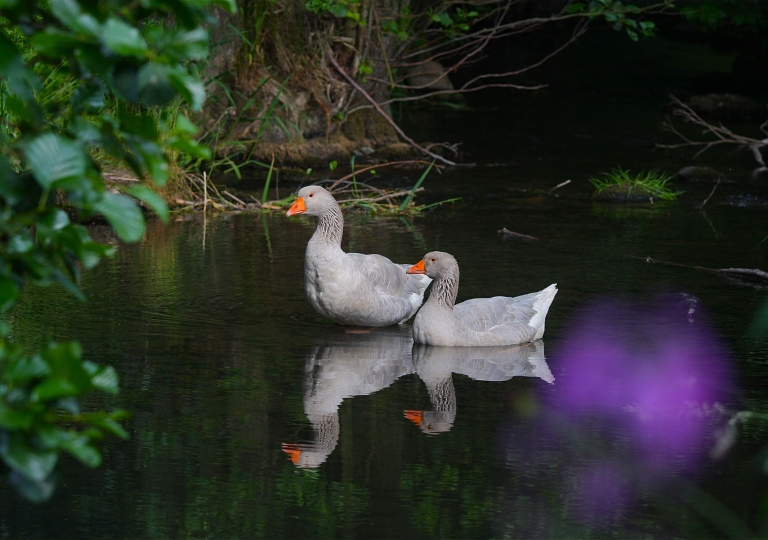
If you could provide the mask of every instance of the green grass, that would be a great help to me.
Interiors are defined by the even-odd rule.
[[[631,173],[631,171],[620,168],[616,168],[608,173],[603,173],[604,178],[590,177],[589,180],[596,189],[597,193],[614,186],[622,186],[628,189],[627,196],[630,196],[632,191],[637,189],[645,192],[654,198],[667,201],[676,200],[679,195],[684,192],[676,190],[668,184],[672,177],[655,169],[650,171],[642,171],[636,174]]]

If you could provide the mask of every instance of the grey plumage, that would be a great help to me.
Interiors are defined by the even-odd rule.
[[[501,297],[472,299],[455,305],[459,282],[459,267],[454,257],[446,252],[429,252],[423,259],[426,275],[435,280],[429,298],[416,316],[413,326],[414,342],[432,345],[455,346],[489,346],[512,345],[529,342],[541,338],[544,332],[546,315],[557,290],[555,283],[541,291],[515,297]]]

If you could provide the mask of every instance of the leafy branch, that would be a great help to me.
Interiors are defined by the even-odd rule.
[[[209,152],[194,140],[196,128],[182,110],[172,116],[154,111],[154,107],[182,99],[192,111],[201,109],[205,94],[203,84],[189,67],[207,55],[209,37],[201,24],[211,19],[208,10],[214,3],[234,11],[234,0],[158,0],[122,6],[114,3],[59,0],[48,3],[26,2],[0,2],[0,16],[5,21],[0,34],[0,458],[11,471],[11,480],[25,497],[39,502],[50,496],[55,485],[52,474],[61,452],[68,453],[87,466],[98,466],[102,459],[94,443],[106,435],[128,436],[118,421],[126,416],[123,411],[82,413],[76,398],[89,391],[115,393],[119,390],[116,370],[84,360],[77,342],[47,343],[37,352],[27,352],[11,339],[10,315],[23,287],[29,283],[44,286],[57,283],[83,301],[79,275],[115,253],[115,248],[95,242],[80,221],[102,216],[124,242],[136,242],[144,236],[145,219],[137,199],[166,221],[169,212],[161,197],[146,184],[122,188],[119,193],[106,188],[97,154],[103,153],[159,187],[169,179],[167,151],[183,152],[199,157]],[[50,88],[56,81],[66,83],[59,89]]]

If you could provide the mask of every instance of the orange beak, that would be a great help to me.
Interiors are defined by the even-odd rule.
[[[289,217],[294,215],[303,214],[306,210],[306,206],[304,201],[302,197],[298,197],[286,214]]]
[[[288,455],[291,461],[295,464],[299,463],[300,456],[302,452],[299,448],[299,446],[294,444],[283,443],[281,446],[283,451]]]
[[[419,426],[421,425],[423,415],[423,411],[415,410],[404,410],[404,417],[409,420],[416,425]]]
[[[426,274],[425,265],[424,261],[423,259],[411,267],[405,272],[408,274]]]

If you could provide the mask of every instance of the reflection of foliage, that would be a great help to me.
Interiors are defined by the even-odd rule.
[[[485,471],[480,468],[459,468],[446,464],[437,466],[413,465],[405,468],[400,477],[400,498],[406,502],[411,511],[411,520],[416,528],[431,537],[452,538],[466,538],[479,537],[496,506],[496,491],[487,489],[483,482]]]
[[[688,19],[697,23],[706,30],[718,30],[738,27],[738,31],[758,32],[768,27],[768,4],[763,0],[689,0],[681,9],[681,13]]]
[[[292,466],[286,466],[276,485],[276,496],[280,506],[279,513],[286,516],[298,513],[302,529],[316,538],[333,538],[338,536],[338,532],[344,528],[344,524],[350,524],[363,516],[369,507],[370,495],[366,489],[354,483],[328,480],[322,471],[314,470],[294,470]]]

